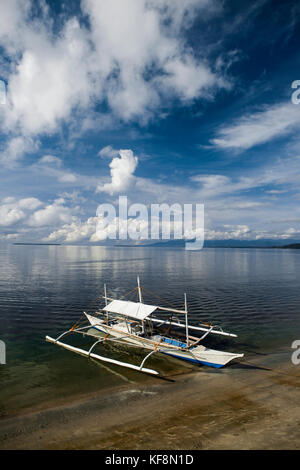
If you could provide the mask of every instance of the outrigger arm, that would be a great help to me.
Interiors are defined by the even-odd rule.
[[[54,342],[56,342],[64,336],[68,334],[72,334],[71,333],[80,331],[86,329],[90,328],[90,325],[87,326],[79,328],[70,329],[64,332],[55,339]],[[48,338],[46,335],[46,339]]]
[[[147,354],[141,363],[140,368],[141,371],[143,368],[143,366],[147,359],[153,354],[157,352],[156,350],[152,350],[151,352]]]
[[[68,330],[69,331],[65,332],[56,339],[49,336],[45,336],[47,341],[58,345],[66,349],[76,353],[96,359],[105,362],[114,364],[119,366],[124,367],[146,373],[154,375],[160,375],[156,370],[145,368],[143,367],[144,363],[150,354],[145,357],[140,366],[136,366],[132,364],[105,357],[91,352],[94,347],[100,340],[93,344],[89,351],[84,350],[67,344],[60,341],[59,340],[62,336],[68,333],[72,332],[72,330]],[[156,351],[151,351],[152,353]]]
[[[193,345],[194,348],[198,343],[199,343],[212,331],[213,327],[212,327],[202,335]]]

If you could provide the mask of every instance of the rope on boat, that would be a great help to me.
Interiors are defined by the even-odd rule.
[[[167,304],[167,306],[170,306],[172,308],[177,309],[179,308],[178,307],[167,301],[164,298],[157,294],[142,286],[141,285],[141,289],[147,292],[152,295],[153,295]],[[178,309],[180,309],[185,307],[183,306]],[[135,289],[137,289],[136,287]]]
[[[140,289],[148,293],[152,296],[154,296],[171,308],[178,309],[178,307],[169,302],[165,299],[159,295],[140,285]],[[138,291],[139,287],[135,287],[129,291],[119,298],[119,300],[129,297],[129,300],[136,299],[138,300]],[[82,314],[75,324],[70,328],[70,332],[77,328],[81,325],[85,323],[87,320],[84,314]],[[88,306],[87,311],[89,312],[95,304],[99,301],[102,296],[102,293]],[[210,323],[207,323],[200,320],[200,324],[201,324],[210,328],[214,326]],[[150,326],[151,336],[153,336],[152,328],[150,324],[149,320],[147,320]],[[153,343],[154,347],[158,347],[160,343]],[[167,319],[172,321],[173,314]],[[98,312],[94,312],[94,316],[98,314]],[[105,311],[105,308],[101,309],[101,310]],[[81,319],[85,319],[82,322]],[[186,307],[184,306],[179,309]]]
[[[70,329],[70,331],[72,331],[76,328],[85,323],[87,320],[84,314],[82,314],[77,321]],[[100,294],[100,295],[96,297],[96,299],[91,302],[87,308],[87,312],[91,311],[92,307],[102,298],[103,294]],[[134,288],[120,297],[120,300],[127,296],[127,295],[132,294],[135,292],[137,288]],[[97,315],[97,312],[95,312],[94,315]],[[82,322],[81,319],[84,319]],[[104,310],[106,309],[101,309]]]
[[[164,302],[169,306],[172,308],[177,309],[178,307],[167,301],[162,297],[157,294],[154,293],[148,289],[142,286],[141,285],[141,289],[146,291],[150,294],[155,296]],[[204,321],[199,320],[200,324],[201,324],[205,326],[210,327],[215,326],[210,323],[202,322]],[[178,309],[180,309],[182,308],[184,309],[185,308],[184,304],[183,306]],[[171,319],[172,317],[174,315],[171,315]]]
[[[153,332],[152,328],[151,323],[148,318],[146,320],[148,323],[150,330],[150,332],[152,340],[153,346],[156,353],[157,351],[157,350],[162,340],[162,338],[159,342],[155,342],[153,339]]]

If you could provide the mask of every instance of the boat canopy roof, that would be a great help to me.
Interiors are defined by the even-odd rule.
[[[104,310],[109,312],[116,313],[133,318],[139,320],[143,320],[149,316],[153,312],[157,309],[157,306],[136,302],[118,300],[114,300],[104,307]]]

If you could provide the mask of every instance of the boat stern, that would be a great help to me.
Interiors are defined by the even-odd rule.
[[[198,346],[190,351],[191,355],[195,358],[196,361],[201,363],[212,367],[219,368],[223,367],[234,359],[238,359],[244,357],[244,354],[240,354],[221,351],[210,349],[203,346]]]

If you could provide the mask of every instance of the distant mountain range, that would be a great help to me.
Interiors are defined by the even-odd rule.
[[[205,240],[204,244],[204,248],[272,248],[295,249],[300,249],[300,244],[299,240],[289,240],[292,242],[286,245],[286,240],[263,239],[259,240],[241,240],[230,239],[226,240]],[[104,244],[100,246],[130,247],[132,248],[147,247],[166,247],[184,249],[186,241],[184,240],[167,240],[165,241],[159,241],[153,243],[149,242],[137,244],[111,244]],[[58,243],[18,242],[13,245],[25,245],[50,246],[48,245],[60,246]],[[189,240],[191,243],[193,240]]]
[[[28,242],[15,242],[14,245],[22,245],[37,246],[60,246],[60,244],[56,243],[50,243]]]
[[[300,243],[292,243],[294,244],[290,244],[279,247],[281,248],[296,249],[300,249]]]
[[[291,240],[292,243],[286,244],[286,240],[263,239],[257,240],[242,240],[229,239],[225,240],[205,240],[204,244],[204,248],[287,248],[296,249],[300,248],[300,242],[297,240]],[[167,240],[153,243],[149,243],[141,245],[134,245],[137,246],[164,247],[185,248],[185,240]]]

